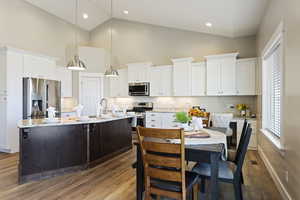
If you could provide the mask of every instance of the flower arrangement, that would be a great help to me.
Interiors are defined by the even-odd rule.
[[[245,104],[237,104],[236,107],[239,111],[242,111],[248,109],[247,105]]]
[[[193,108],[195,109],[190,109],[188,113],[190,117],[206,117],[206,112],[204,112],[198,109],[199,108]]]
[[[242,117],[246,116],[246,110],[250,108],[245,104],[237,104],[236,106],[237,110],[241,111],[240,112],[240,114]]]

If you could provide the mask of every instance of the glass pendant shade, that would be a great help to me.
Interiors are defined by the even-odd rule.
[[[80,60],[78,55],[75,55],[72,60],[71,59],[67,65],[67,69],[73,70],[82,71],[87,69],[84,63]]]
[[[113,69],[111,65],[110,68],[106,70],[104,75],[108,77],[118,77],[119,75],[118,71]]]

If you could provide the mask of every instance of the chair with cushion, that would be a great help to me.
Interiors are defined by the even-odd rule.
[[[241,152],[236,155],[236,165],[230,162],[222,161],[219,162],[219,165],[218,180],[222,182],[230,183],[234,185],[235,196],[237,200],[241,200],[243,199],[242,192],[242,177],[241,179],[242,172],[242,168],[247,150],[251,135],[252,131],[252,129],[249,124],[245,131],[244,140],[242,144],[241,143],[240,151]],[[204,163],[197,163],[193,169],[191,170],[194,172],[198,173],[202,181],[201,184],[201,188],[202,192],[205,192],[205,180],[210,178],[211,177],[210,164]]]
[[[145,200],[149,200],[156,196],[157,198],[164,197],[183,200],[190,199],[193,194],[193,186],[198,183],[199,176],[196,173],[185,171],[185,158],[184,135],[183,129],[158,129],[138,127],[137,129],[138,137],[142,155],[145,177]],[[169,143],[166,141],[171,139],[176,139],[177,143]]]

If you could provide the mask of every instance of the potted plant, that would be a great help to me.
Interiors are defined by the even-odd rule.
[[[186,130],[190,129],[189,128],[189,123],[191,119],[186,112],[177,112],[176,115],[176,121],[180,123],[181,123],[181,128],[185,129]]]

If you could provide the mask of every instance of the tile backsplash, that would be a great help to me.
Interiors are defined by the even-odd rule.
[[[126,107],[131,108],[134,102],[154,102],[154,109],[167,109],[169,108],[186,110],[191,107],[195,105],[199,105],[200,107],[205,109],[210,112],[230,112],[235,114],[239,114],[237,109],[231,107],[242,103],[248,105],[252,113],[256,113],[256,96],[231,96],[229,97],[139,97],[117,98],[109,98],[109,105],[115,104],[122,108]]]

